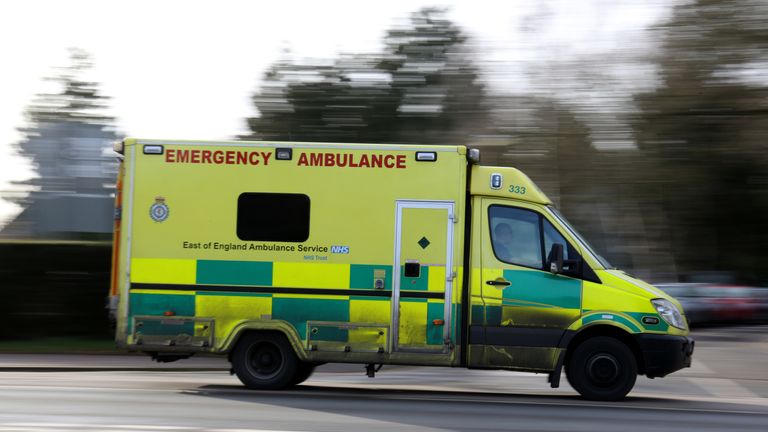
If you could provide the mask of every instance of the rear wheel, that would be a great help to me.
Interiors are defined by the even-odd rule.
[[[576,347],[566,366],[566,376],[571,386],[575,389],[586,399],[608,401],[622,400],[634,386],[638,374],[637,362],[631,350],[622,342],[614,338],[599,336],[585,341]]]
[[[294,376],[291,385],[297,385],[302,383],[310,377],[314,371],[316,364],[307,362],[300,361],[295,375]]]
[[[283,335],[275,333],[249,333],[242,337],[232,353],[232,365],[235,373],[245,386],[254,389],[282,389],[292,385],[298,370],[300,362],[290,344]]]

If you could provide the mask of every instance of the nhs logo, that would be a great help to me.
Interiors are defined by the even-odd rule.
[[[349,250],[350,250],[349,246],[337,246],[333,245],[335,246],[331,246],[331,253],[336,254],[349,254]]]

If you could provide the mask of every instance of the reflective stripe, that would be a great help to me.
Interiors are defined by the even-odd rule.
[[[196,281],[196,260],[190,259],[163,259],[141,258],[133,258],[131,261],[131,283],[141,283],[194,284]]]
[[[325,288],[342,288],[350,286],[350,269],[348,264],[330,264],[308,263],[280,262],[275,262],[273,265],[273,278],[272,285],[276,286]]]

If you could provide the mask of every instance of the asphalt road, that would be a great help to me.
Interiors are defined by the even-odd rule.
[[[246,390],[225,371],[226,363],[216,358],[202,358],[159,366],[142,357],[0,355],[0,431],[378,431],[475,430],[590,431],[620,428],[621,432],[659,430],[733,431],[740,430],[768,431],[768,326],[698,330],[694,367],[662,379],[650,380],[641,377],[629,398],[621,403],[599,403],[581,400],[563,378],[563,388],[549,389],[545,376],[496,371],[475,371],[441,368],[385,367],[375,379],[365,378],[361,366],[331,366],[320,369],[306,384],[285,392],[259,392]]]

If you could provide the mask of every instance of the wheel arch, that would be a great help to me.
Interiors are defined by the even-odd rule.
[[[238,324],[232,331],[220,348],[220,353],[226,353],[230,358],[234,348],[237,344],[246,334],[259,333],[275,333],[280,334],[286,338],[293,349],[297,357],[303,361],[307,361],[308,357],[306,352],[303,348],[299,335],[294,326],[285,321],[275,320],[273,321],[249,321]]]

